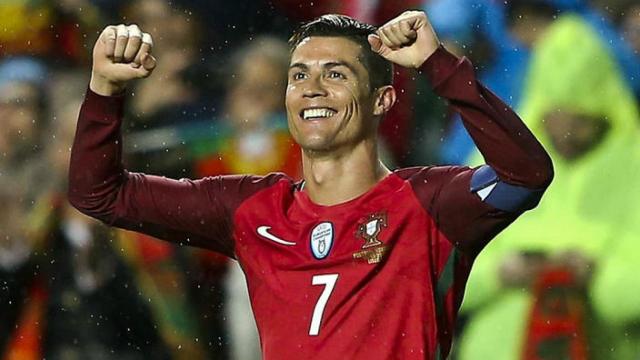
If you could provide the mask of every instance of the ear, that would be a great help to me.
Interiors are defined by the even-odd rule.
[[[386,85],[377,89],[374,99],[374,106],[373,111],[374,115],[379,116],[386,114],[392,107],[395,103],[397,98],[396,93],[394,87],[390,85]]]

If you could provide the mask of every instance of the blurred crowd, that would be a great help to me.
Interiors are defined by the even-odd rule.
[[[4,0],[0,2],[0,326],[0,359],[260,359],[259,345],[242,272],[236,262],[202,250],[171,245],[139,234],[112,229],[79,214],[66,201],[66,174],[78,111],[89,81],[91,48],[106,24],[135,23],[154,36],[158,67],[152,76],[129,88],[123,139],[127,169],[177,178],[278,171],[300,178],[300,148],[289,138],[283,105],[288,63],[287,35],[299,23],[324,13],[343,13],[380,26],[406,9],[425,9],[443,44],[452,52],[471,59],[482,82],[515,108],[552,156],[557,174],[541,205],[498,236],[477,259],[468,284],[452,359],[640,359],[640,187],[640,4],[635,0],[236,0],[232,2],[197,0]],[[397,67],[394,80],[400,100],[380,127],[385,162],[392,168],[431,164],[476,165],[483,162],[460,120],[434,92],[422,74]]]

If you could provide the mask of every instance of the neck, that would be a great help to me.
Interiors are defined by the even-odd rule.
[[[376,138],[362,142],[347,151],[334,151],[330,153],[320,153],[303,150],[303,169],[305,184],[305,189],[311,200],[317,204],[328,206],[345,202],[364,194],[391,172],[379,160]]]

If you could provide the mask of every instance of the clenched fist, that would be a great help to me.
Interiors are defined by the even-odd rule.
[[[408,67],[419,68],[429,56],[435,52],[440,43],[425,13],[421,11],[407,11],[380,27],[375,35],[369,35],[368,39],[372,49],[386,59],[401,66]]]
[[[110,96],[123,91],[127,83],[132,80],[149,76],[156,66],[156,60],[151,54],[153,43],[151,35],[142,32],[137,25],[122,25],[107,26],[100,35],[93,49],[93,66],[90,86],[91,90],[101,95]]]

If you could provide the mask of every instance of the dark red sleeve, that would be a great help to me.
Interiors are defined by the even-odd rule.
[[[426,61],[421,70],[429,78],[437,94],[447,99],[452,107],[461,114],[464,124],[483,156],[487,165],[474,169],[466,167],[429,167],[402,170],[397,174],[409,180],[417,197],[440,231],[456,248],[474,256],[485,246],[487,242],[525,211],[536,206],[553,176],[553,167],[549,156],[541,145],[516,114],[496,96],[477,81],[472,64],[465,58],[459,59],[441,47]]]
[[[478,195],[470,191],[470,183],[475,169],[459,166],[442,166],[438,167],[421,167],[403,169],[395,172],[401,177],[409,181],[418,200],[437,226],[440,233],[459,250],[473,258],[495,236],[518,217],[523,211],[511,212],[498,209],[482,201]]]
[[[441,46],[434,54],[427,59],[421,70],[429,79],[436,93],[447,100],[454,110],[460,113],[465,126],[484,158],[502,180],[508,183],[534,189],[546,188],[552,180],[553,170],[551,159],[542,146],[514,111],[476,79],[473,66],[467,58],[458,58]]]
[[[233,214],[242,201],[256,192],[272,185],[285,176],[281,174],[273,174],[265,177],[245,176],[220,176],[204,178],[199,180],[176,180],[126,171],[121,164],[122,142],[120,128],[123,114],[124,96],[106,97],[98,95],[89,90],[80,111],[70,162],[68,195],[70,203],[82,212],[111,225],[148,234],[158,238],[181,244],[207,248],[234,257],[232,229]]]

